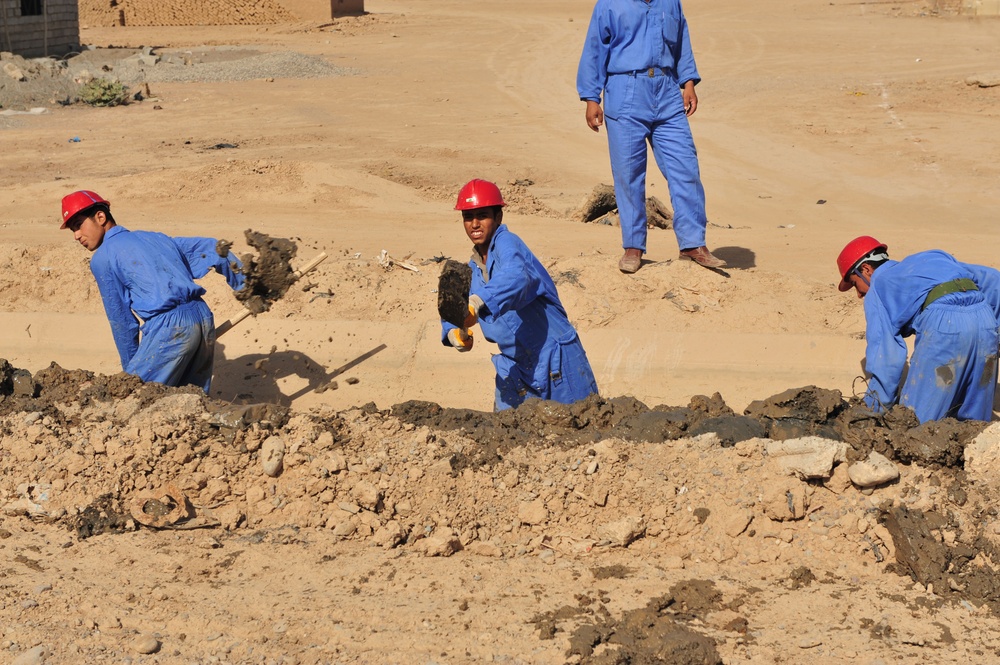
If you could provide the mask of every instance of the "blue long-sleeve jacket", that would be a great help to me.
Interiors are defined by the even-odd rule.
[[[866,370],[870,375],[869,390],[864,401],[876,412],[896,402],[902,376],[907,360],[907,349],[904,338],[914,334],[914,323],[929,292],[939,284],[962,278],[974,279],[987,302],[992,303],[995,311],[1000,311],[1000,272],[990,268],[960,263],[950,255],[940,250],[930,250],[909,256],[900,261],[888,261],[876,269],[872,276],[869,290],[863,300],[866,319]]]
[[[500,353],[492,356],[498,375],[505,379],[515,370],[535,390],[541,392],[550,380],[548,363],[539,363],[539,359],[548,359],[556,345],[572,341],[577,335],[558,296],[555,285],[545,268],[521,239],[501,224],[497,229],[488,248],[485,267],[478,259],[478,253],[469,262],[472,269],[471,295],[478,295],[483,301],[486,309],[480,313],[479,324],[485,338],[498,345]],[[447,333],[456,327],[443,321],[442,342],[447,345]]]
[[[993,312],[999,323],[1000,321],[1000,271],[991,267],[973,264],[962,264],[964,268],[968,269],[972,274],[973,278]]]
[[[598,0],[593,11],[578,68],[577,87],[580,100],[600,102],[602,93],[609,75],[626,73],[656,67],[672,69],[675,73],[681,87],[688,81],[700,82],[690,41],[687,23],[679,0],[651,0],[648,4],[642,0]]]
[[[231,251],[227,257],[219,256],[216,251],[217,240],[209,238],[173,238],[161,233],[141,231],[132,232],[117,224],[107,231],[101,244],[92,256],[90,267],[98,285],[123,367],[127,367],[138,348],[140,326],[136,316],[145,321],[156,315],[201,297],[206,291],[193,280],[202,278],[212,269],[224,276],[232,289],[237,290],[243,287],[245,277],[232,269],[243,265]]]

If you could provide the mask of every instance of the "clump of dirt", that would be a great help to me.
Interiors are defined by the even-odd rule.
[[[686,619],[682,619],[676,612],[676,599],[672,594],[651,599],[645,607],[625,612],[619,621],[607,615],[591,624],[583,624],[576,628],[571,637],[567,656],[579,658],[576,662],[588,665],[625,665],[631,663],[673,663],[679,665],[721,665],[722,661],[713,639],[687,626],[682,622],[696,617],[684,610]],[[713,587],[710,581],[703,586]]]
[[[986,538],[980,538],[973,544],[944,542],[940,535],[946,533],[953,534],[962,527],[947,515],[933,511],[910,510],[902,505],[880,512],[879,520],[888,530],[892,537],[896,552],[894,571],[908,577],[938,594],[952,591],[977,605],[988,604],[994,612],[1000,611],[1000,579],[994,569],[1000,559],[997,547]]]
[[[694,396],[687,407],[661,405],[651,408],[630,397],[607,399],[594,395],[571,406],[531,399],[518,409],[492,413],[443,408],[434,403],[411,401],[392,406],[390,413],[404,421],[443,430],[458,430],[480,442],[482,447],[474,459],[456,460],[456,469],[497,463],[510,448],[527,445],[573,446],[612,437],[633,441],[659,443],[708,434],[716,435],[722,448],[755,438],[783,439],[816,436],[849,443],[848,461],[864,460],[873,451],[900,462],[961,466],[963,447],[983,430],[988,423],[948,419],[920,425],[912,411],[898,405],[885,414],[874,414],[858,401],[846,402],[839,391],[811,386],[789,390],[750,404],[743,415],[736,415],[717,392],[712,397]]]
[[[81,540],[97,535],[108,533],[122,533],[135,530],[139,527],[116,498],[108,493],[97,498],[89,505],[82,509],[79,513],[68,520],[70,527]]]
[[[594,222],[616,226],[620,225],[620,221],[614,187],[603,183],[596,186],[588,198],[581,207],[579,218],[584,223]],[[672,229],[672,210],[656,197],[652,196],[646,198],[646,206],[647,228]]]
[[[460,328],[464,327],[464,322],[468,314],[468,303],[472,273],[471,267],[467,264],[448,259],[444,264],[439,278],[438,289],[438,311],[441,319]]]
[[[273,238],[265,234],[247,229],[245,233],[247,243],[258,252],[256,256],[249,255],[243,259],[243,270],[246,280],[244,288],[234,294],[255,315],[269,310],[273,302],[281,298],[295,281],[297,277],[290,263],[297,253],[297,246],[291,239]]]

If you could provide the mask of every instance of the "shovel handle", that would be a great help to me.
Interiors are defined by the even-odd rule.
[[[244,320],[253,313],[248,309],[244,308],[241,312],[228,319],[216,327],[215,332],[216,339]],[[318,266],[323,261],[328,257],[327,252],[322,252],[301,268],[293,272],[294,281],[298,280]]]

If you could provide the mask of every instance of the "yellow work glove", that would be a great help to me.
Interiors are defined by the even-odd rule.
[[[470,351],[473,347],[474,340],[471,333],[465,330],[456,328],[449,331],[447,337],[449,343],[459,351],[464,352]]]
[[[464,322],[464,328],[467,330],[474,326],[478,321],[478,316],[479,312],[484,305],[484,301],[477,295],[471,295],[468,304],[469,313]]]

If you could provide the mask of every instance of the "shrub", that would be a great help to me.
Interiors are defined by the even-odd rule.
[[[115,106],[127,103],[129,95],[128,88],[118,81],[113,81],[103,78],[97,78],[82,86],[79,94],[82,101],[93,106]]]

